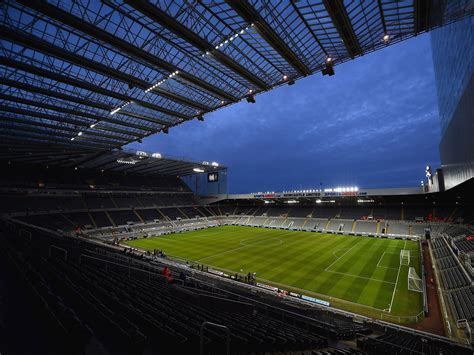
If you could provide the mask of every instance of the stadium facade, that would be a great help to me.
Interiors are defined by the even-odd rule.
[[[474,17],[469,17],[461,21],[433,30],[431,34],[431,41],[437,88],[439,112],[441,128],[441,138],[439,149],[444,179],[444,188],[448,189],[474,176],[474,141],[473,137],[474,127],[474,47],[473,43],[474,33]]]

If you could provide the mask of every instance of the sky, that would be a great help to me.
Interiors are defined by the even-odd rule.
[[[323,184],[323,188],[343,186],[357,186],[361,188],[412,187],[420,185],[426,165],[439,166],[438,144],[440,139],[440,128],[434,75],[429,35],[422,35],[336,66],[334,76],[330,77],[317,73],[309,77],[296,81],[295,85],[281,87],[257,96],[255,104],[241,102],[204,116],[204,123],[196,120],[171,128],[168,135],[160,134],[144,139],[142,143],[132,143],[128,148],[160,153],[200,161],[215,161],[228,167],[228,193],[240,193],[318,188]]]

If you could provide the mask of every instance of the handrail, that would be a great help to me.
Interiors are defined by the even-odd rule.
[[[204,355],[204,332],[206,328],[207,327],[211,327],[211,326],[216,328],[223,329],[226,331],[226,355],[230,355],[230,332],[228,327],[226,326],[211,322],[206,321],[204,322],[203,322],[200,328],[200,355]]]

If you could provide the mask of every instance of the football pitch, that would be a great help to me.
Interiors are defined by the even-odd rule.
[[[423,293],[408,290],[408,265],[400,265],[400,250],[410,250],[410,266],[414,267],[421,277],[419,242],[410,241],[295,231],[235,226],[224,226],[200,230],[127,241],[126,244],[144,250],[160,249],[170,256],[201,264],[230,273],[246,274],[256,272],[258,282],[269,284],[288,290],[329,301],[331,306],[379,319],[395,322],[409,322],[423,310]]]

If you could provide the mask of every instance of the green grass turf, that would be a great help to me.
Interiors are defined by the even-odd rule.
[[[364,237],[235,226],[224,226],[195,231],[150,238],[126,241],[128,245],[145,250],[161,249],[168,255],[191,261],[225,271],[242,273],[255,272],[260,282],[272,284],[281,288],[298,292],[330,301],[332,306],[376,318],[398,322],[406,322],[411,321],[406,317],[418,315],[422,310],[422,294],[407,290],[408,266],[400,266],[400,249],[411,250],[411,264],[420,276],[419,242]]]

